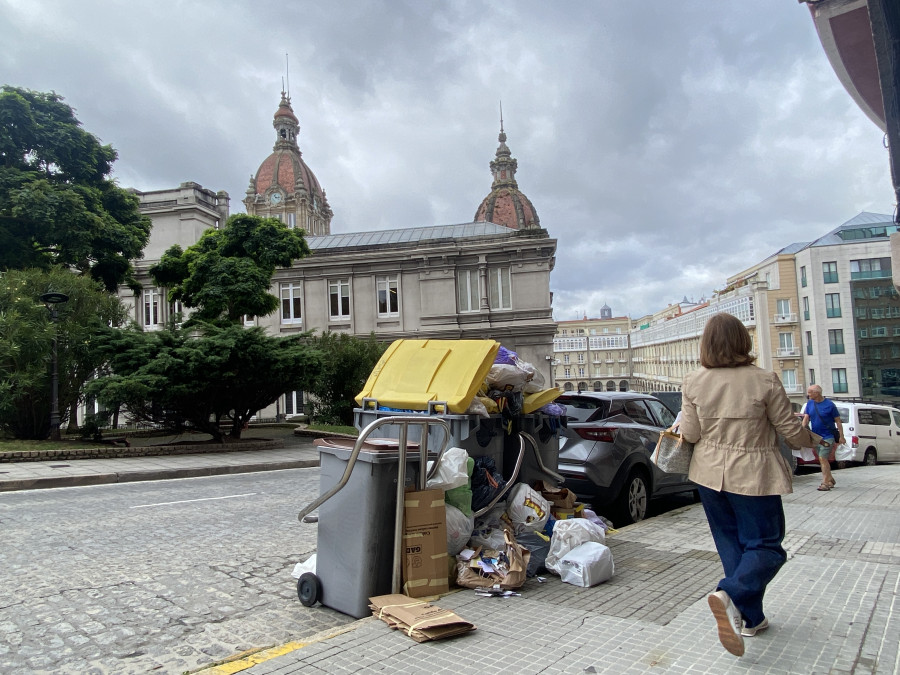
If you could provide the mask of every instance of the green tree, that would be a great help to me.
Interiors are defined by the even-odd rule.
[[[130,260],[140,258],[149,238],[150,219],[140,214],[137,197],[116,185],[109,177],[117,153],[81,127],[71,107],[56,93],[42,93],[4,85],[0,90],[0,271],[36,267],[47,269],[54,265],[66,266],[100,282],[111,292],[121,283],[132,283]]]
[[[51,348],[54,333],[58,336],[59,405],[61,417],[75,423],[74,413],[83,396],[83,384],[95,370],[103,366],[103,358],[94,345],[93,338],[98,332],[125,323],[125,311],[117,298],[105,292],[99,284],[86,277],[76,275],[65,269],[55,267],[48,270],[33,269],[8,271],[0,275],[0,428],[20,438],[41,439],[47,437],[49,426],[52,355]],[[41,295],[51,291],[63,293],[69,297],[69,301],[58,306],[59,319],[57,325],[51,322],[49,312],[39,299]]]
[[[165,424],[171,428],[191,428],[212,435],[216,441],[223,441],[222,422],[230,422],[230,437],[237,439],[252,415],[273,402],[285,391],[308,388],[319,369],[320,354],[305,341],[306,335],[282,337],[267,336],[261,328],[195,322],[195,328],[146,332],[133,328],[125,330],[106,330],[100,338],[104,355],[109,359],[112,374],[89,383],[88,392],[109,406],[123,406],[135,420]]]
[[[185,307],[194,308],[192,320],[238,322],[243,315],[266,316],[278,308],[279,299],[270,293],[271,279],[277,266],[290,267],[293,261],[308,256],[310,251],[301,231],[287,228],[280,220],[242,214],[230,216],[223,229],[206,231],[198,242],[184,250],[176,245],[167,250],[158,264],[149,270],[157,285],[169,288],[169,301],[180,300]]]
[[[353,426],[353,409],[356,405],[354,398],[358,395],[372,370],[386,349],[388,344],[379,342],[373,333],[366,338],[361,338],[343,333],[325,332],[322,336],[309,337],[310,344],[322,355],[322,367],[307,391],[314,396],[312,416],[318,421],[327,424]]]

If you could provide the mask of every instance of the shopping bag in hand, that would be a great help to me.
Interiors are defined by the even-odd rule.
[[[670,428],[661,432],[655,449],[650,459],[663,471],[669,473],[688,474],[693,448],[693,444],[684,440],[683,435]]]

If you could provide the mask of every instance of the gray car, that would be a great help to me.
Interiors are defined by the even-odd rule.
[[[609,516],[615,525],[625,525],[641,520],[646,516],[649,499],[657,496],[693,490],[697,487],[683,474],[669,474],[661,471],[649,460],[661,431],[673,424],[676,415],[655,396],[632,392],[566,392],[555,401],[567,407],[567,426],[561,429],[558,471],[565,479],[565,485],[586,502],[590,502],[598,513]]]

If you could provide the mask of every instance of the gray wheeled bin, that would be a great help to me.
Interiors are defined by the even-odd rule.
[[[320,601],[328,607],[357,618],[370,616],[369,597],[391,593],[392,572],[394,561],[394,532],[397,501],[398,451],[361,452],[346,487],[319,507],[319,525],[317,535],[317,572],[322,588]],[[351,449],[320,447],[320,494],[325,494],[337,484],[346,469]],[[418,468],[418,457],[408,457],[405,486],[415,486]]]

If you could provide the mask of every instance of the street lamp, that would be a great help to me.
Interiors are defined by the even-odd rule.
[[[57,337],[58,327],[58,305],[67,302],[69,297],[63,293],[49,292],[42,295],[41,299],[50,313],[51,319],[54,324],[54,333],[52,343],[52,383],[50,423],[50,430],[49,439],[57,441],[61,440],[60,429],[60,420],[58,396],[58,341]]]

